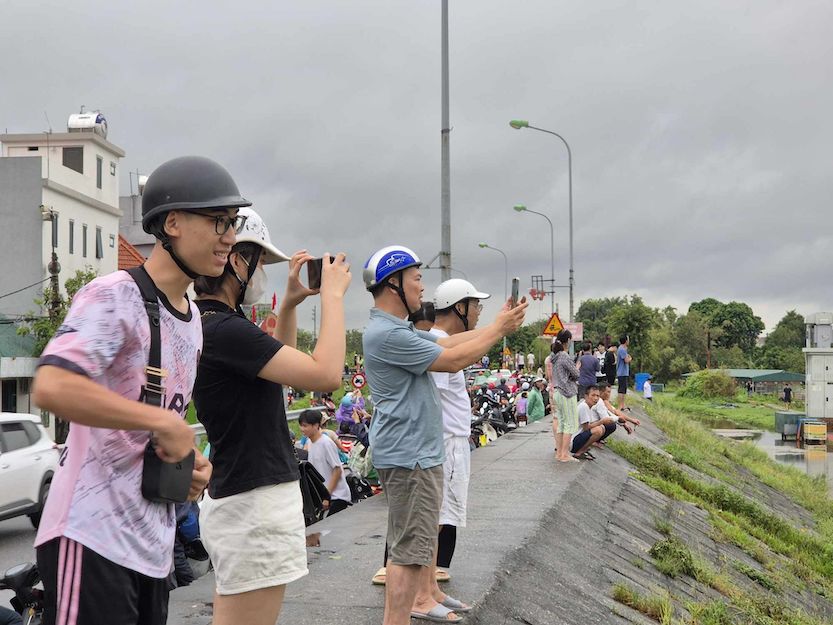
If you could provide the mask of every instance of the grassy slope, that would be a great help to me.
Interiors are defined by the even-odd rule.
[[[768,573],[761,575],[734,567],[758,583],[765,595],[773,586],[784,584],[808,589],[833,600],[833,502],[828,496],[823,478],[812,478],[797,469],[777,464],[751,443],[739,443],[715,437],[707,428],[715,416],[707,412],[714,409],[720,418],[727,418],[723,411],[741,410],[747,424],[764,422],[764,409],[749,404],[741,409],[711,408],[703,402],[666,397],[647,408],[655,423],[671,439],[665,448],[672,456],[673,460],[637,445],[613,440],[610,447],[637,467],[639,479],[671,498],[692,503],[708,511],[716,538],[740,547],[764,566]],[[669,537],[670,544],[655,545],[654,556],[657,567],[667,574],[680,571],[713,588],[725,596],[739,620],[709,605],[686,605],[697,623],[731,623],[812,624],[820,622],[816,618],[783,608],[775,597],[771,604],[742,591],[725,575],[715,573],[702,564],[691,565],[685,546]],[[811,512],[817,522],[814,528],[798,528],[732,488],[748,477],[747,472],[788,497]],[[627,592],[617,587],[613,596],[631,607],[644,605],[652,608],[642,612],[663,623],[675,623],[664,609],[661,617],[655,614],[660,597],[631,597],[626,601]],[[718,485],[692,476],[679,465],[686,465],[718,480]],[[772,552],[789,558],[789,567],[779,567]]]

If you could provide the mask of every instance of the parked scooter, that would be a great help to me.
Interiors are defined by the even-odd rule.
[[[11,599],[11,604],[15,611],[21,615],[23,625],[41,625],[43,616],[43,591],[33,587],[41,581],[36,564],[30,563],[23,563],[15,566],[7,570],[0,581],[0,590],[11,590],[15,593],[15,597]]]

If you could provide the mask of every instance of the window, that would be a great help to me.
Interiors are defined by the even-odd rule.
[[[96,258],[99,259],[103,258],[103,252],[102,231],[101,227],[96,227],[96,235],[95,250]]]
[[[34,444],[38,442],[41,438],[41,432],[33,422],[29,421],[23,421],[22,425],[28,437],[30,444]]]
[[[30,445],[29,438],[21,422],[13,422],[0,424],[0,430],[2,433],[3,451],[9,452],[21,449]]]
[[[110,248],[115,248],[115,244],[116,238],[114,234],[111,234],[109,237],[110,244]]]
[[[98,189],[102,188],[103,164],[103,158],[96,156],[96,185]]]
[[[69,236],[68,240],[69,244],[69,254],[74,254],[74,220],[70,219],[69,222]]]
[[[110,172],[111,176],[115,176],[116,174],[117,167],[115,162],[111,161],[110,164]]]
[[[63,147],[63,165],[79,173],[83,174],[83,147]]]
[[[87,224],[82,224],[82,257],[87,258],[87,228],[88,230]]]

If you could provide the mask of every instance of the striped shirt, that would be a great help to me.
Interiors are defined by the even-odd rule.
[[[573,397],[577,395],[577,382],[579,375],[579,371],[567,352],[562,351],[555,354],[554,361],[552,379],[552,387],[565,397]]]

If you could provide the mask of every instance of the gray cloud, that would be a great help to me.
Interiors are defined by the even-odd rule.
[[[501,255],[476,247],[481,239],[507,251],[511,271],[527,287],[530,273],[549,274],[549,233],[543,218],[513,213],[516,202],[546,213],[556,222],[556,270],[559,283],[567,279],[567,185],[565,149],[553,136],[509,129],[508,120],[517,116],[565,135],[574,150],[576,299],[638,292],[652,305],[686,305],[707,296],[748,301],[771,327],[790,307],[806,313],[832,306],[822,295],[831,236],[826,209],[831,195],[829,146],[833,137],[828,119],[833,103],[830,75],[832,5],[823,2],[569,3],[459,0],[451,5],[451,73],[453,264],[480,287],[502,297],[505,275]],[[111,139],[128,152],[123,169],[148,172],[165,159],[188,152],[210,155],[226,165],[266,219],[278,245],[287,252],[304,246],[317,253],[344,249],[354,263],[354,284],[347,299],[349,327],[361,327],[370,303],[360,284],[360,265],[377,248],[395,241],[414,247],[427,261],[439,250],[440,2],[166,3],[101,3],[6,3],[0,25],[3,95],[0,99],[0,125],[13,132],[45,130],[44,109],[57,130],[80,104],[102,109],[110,120]],[[427,270],[426,292],[438,284],[440,272]],[[300,325],[310,327],[310,302],[299,311]],[[567,314],[567,292],[557,294],[563,317]],[[272,273],[275,285],[285,280],[285,268]],[[486,308],[486,319],[497,310],[497,297]]]

